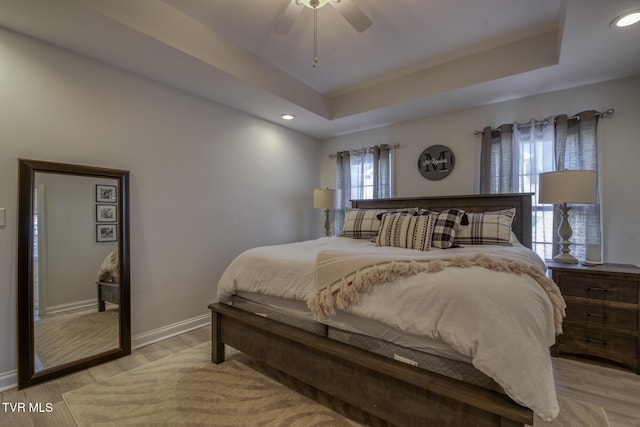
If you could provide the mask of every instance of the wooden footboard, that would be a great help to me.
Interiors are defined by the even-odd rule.
[[[109,302],[115,304],[119,304],[119,283],[96,281],[97,291],[98,311],[105,311],[106,306],[105,302]]]
[[[224,304],[216,303],[209,306],[212,311],[212,363],[223,363],[225,358],[224,345],[229,345],[285,373],[390,423],[399,426],[520,426],[533,423],[533,414],[531,410],[515,403],[506,396],[417,368],[266,318],[246,312]]]

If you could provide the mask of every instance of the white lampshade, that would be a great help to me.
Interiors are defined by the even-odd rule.
[[[595,202],[596,174],[594,170],[562,170],[538,174],[539,178],[538,197],[539,203],[552,204],[562,203],[577,204],[587,204]]]
[[[337,199],[339,194],[339,190],[326,188],[324,189],[314,189],[314,208],[329,209],[334,209],[337,205]]]

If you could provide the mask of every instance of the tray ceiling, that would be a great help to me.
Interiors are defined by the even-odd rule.
[[[290,0],[47,0],[0,0],[0,25],[5,27],[136,73],[321,139],[402,121],[640,73],[640,27],[614,31],[607,24],[620,13],[639,6],[636,0],[535,0],[350,0],[372,20],[371,27],[358,34],[330,4],[318,10],[318,66],[313,69],[313,10],[303,9],[287,34],[279,34],[273,29]],[[279,118],[282,113],[293,113],[296,119],[286,123]]]

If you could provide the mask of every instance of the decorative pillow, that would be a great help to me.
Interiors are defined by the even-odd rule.
[[[423,216],[417,216],[402,214],[387,214],[382,216],[382,223],[376,241],[377,246],[388,246],[412,249],[417,249],[423,251],[427,251],[430,247],[435,217],[431,215]]]
[[[416,214],[417,215],[438,215],[438,212],[437,212],[422,208],[418,208]]]
[[[505,210],[479,213],[467,213],[469,225],[460,225],[455,236],[454,243],[460,245],[504,245],[508,246],[512,245],[511,239],[512,225],[513,219],[515,215],[515,208]]]
[[[371,239],[376,237],[381,224],[381,220],[382,214],[389,213],[398,213],[415,214],[416,208],[386,209],[367,209],[347,208],[343,229],[339,236],[357,239]]]
[[[435,220],[432,238],[432,247],[445,249],[454,246],[454,240],[459,226],[465,213],[463,210],[457,209],[446,209],[438,214]],[[429,214],[428,216],[433,216]]]

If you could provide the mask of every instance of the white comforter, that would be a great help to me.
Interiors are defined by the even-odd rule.
[[[554,311],[551,301],[540,285],[530,276],[496,272],[479,267],[449,268],[436,273],[422,273],[387,284],[376,285],[372,292],[362,296],[359,303],[347,309],[349,313],[373,319],[407,333],[441,339],[461,354],[470,358],[475,367],[494,379],[512,399],[530,408],[543,419],[549,420],[555,418],[559,412],[550,357],[548,349],[555,341]],[[218,297],[221,302],[229,302],[232,295],[239,291],[258,293],[306,302],[316,291],[315,275],[316,255],[323,250],[354,251],[373,253],[388,251],[394,255],[402,254],[415,255],[417,251],[397,248],[379,247],[368,241],[334,237],[329,237],[316,240],[250,249],[238,256],[229,266],[218,283]],[[437,249],[419,253],[433,258],[470,255],[480,252],[489,255],[504,256],[535,265],[544,271],[544,263],[530,250],[521,246],[469,246],[464,248],[441,250]]]

